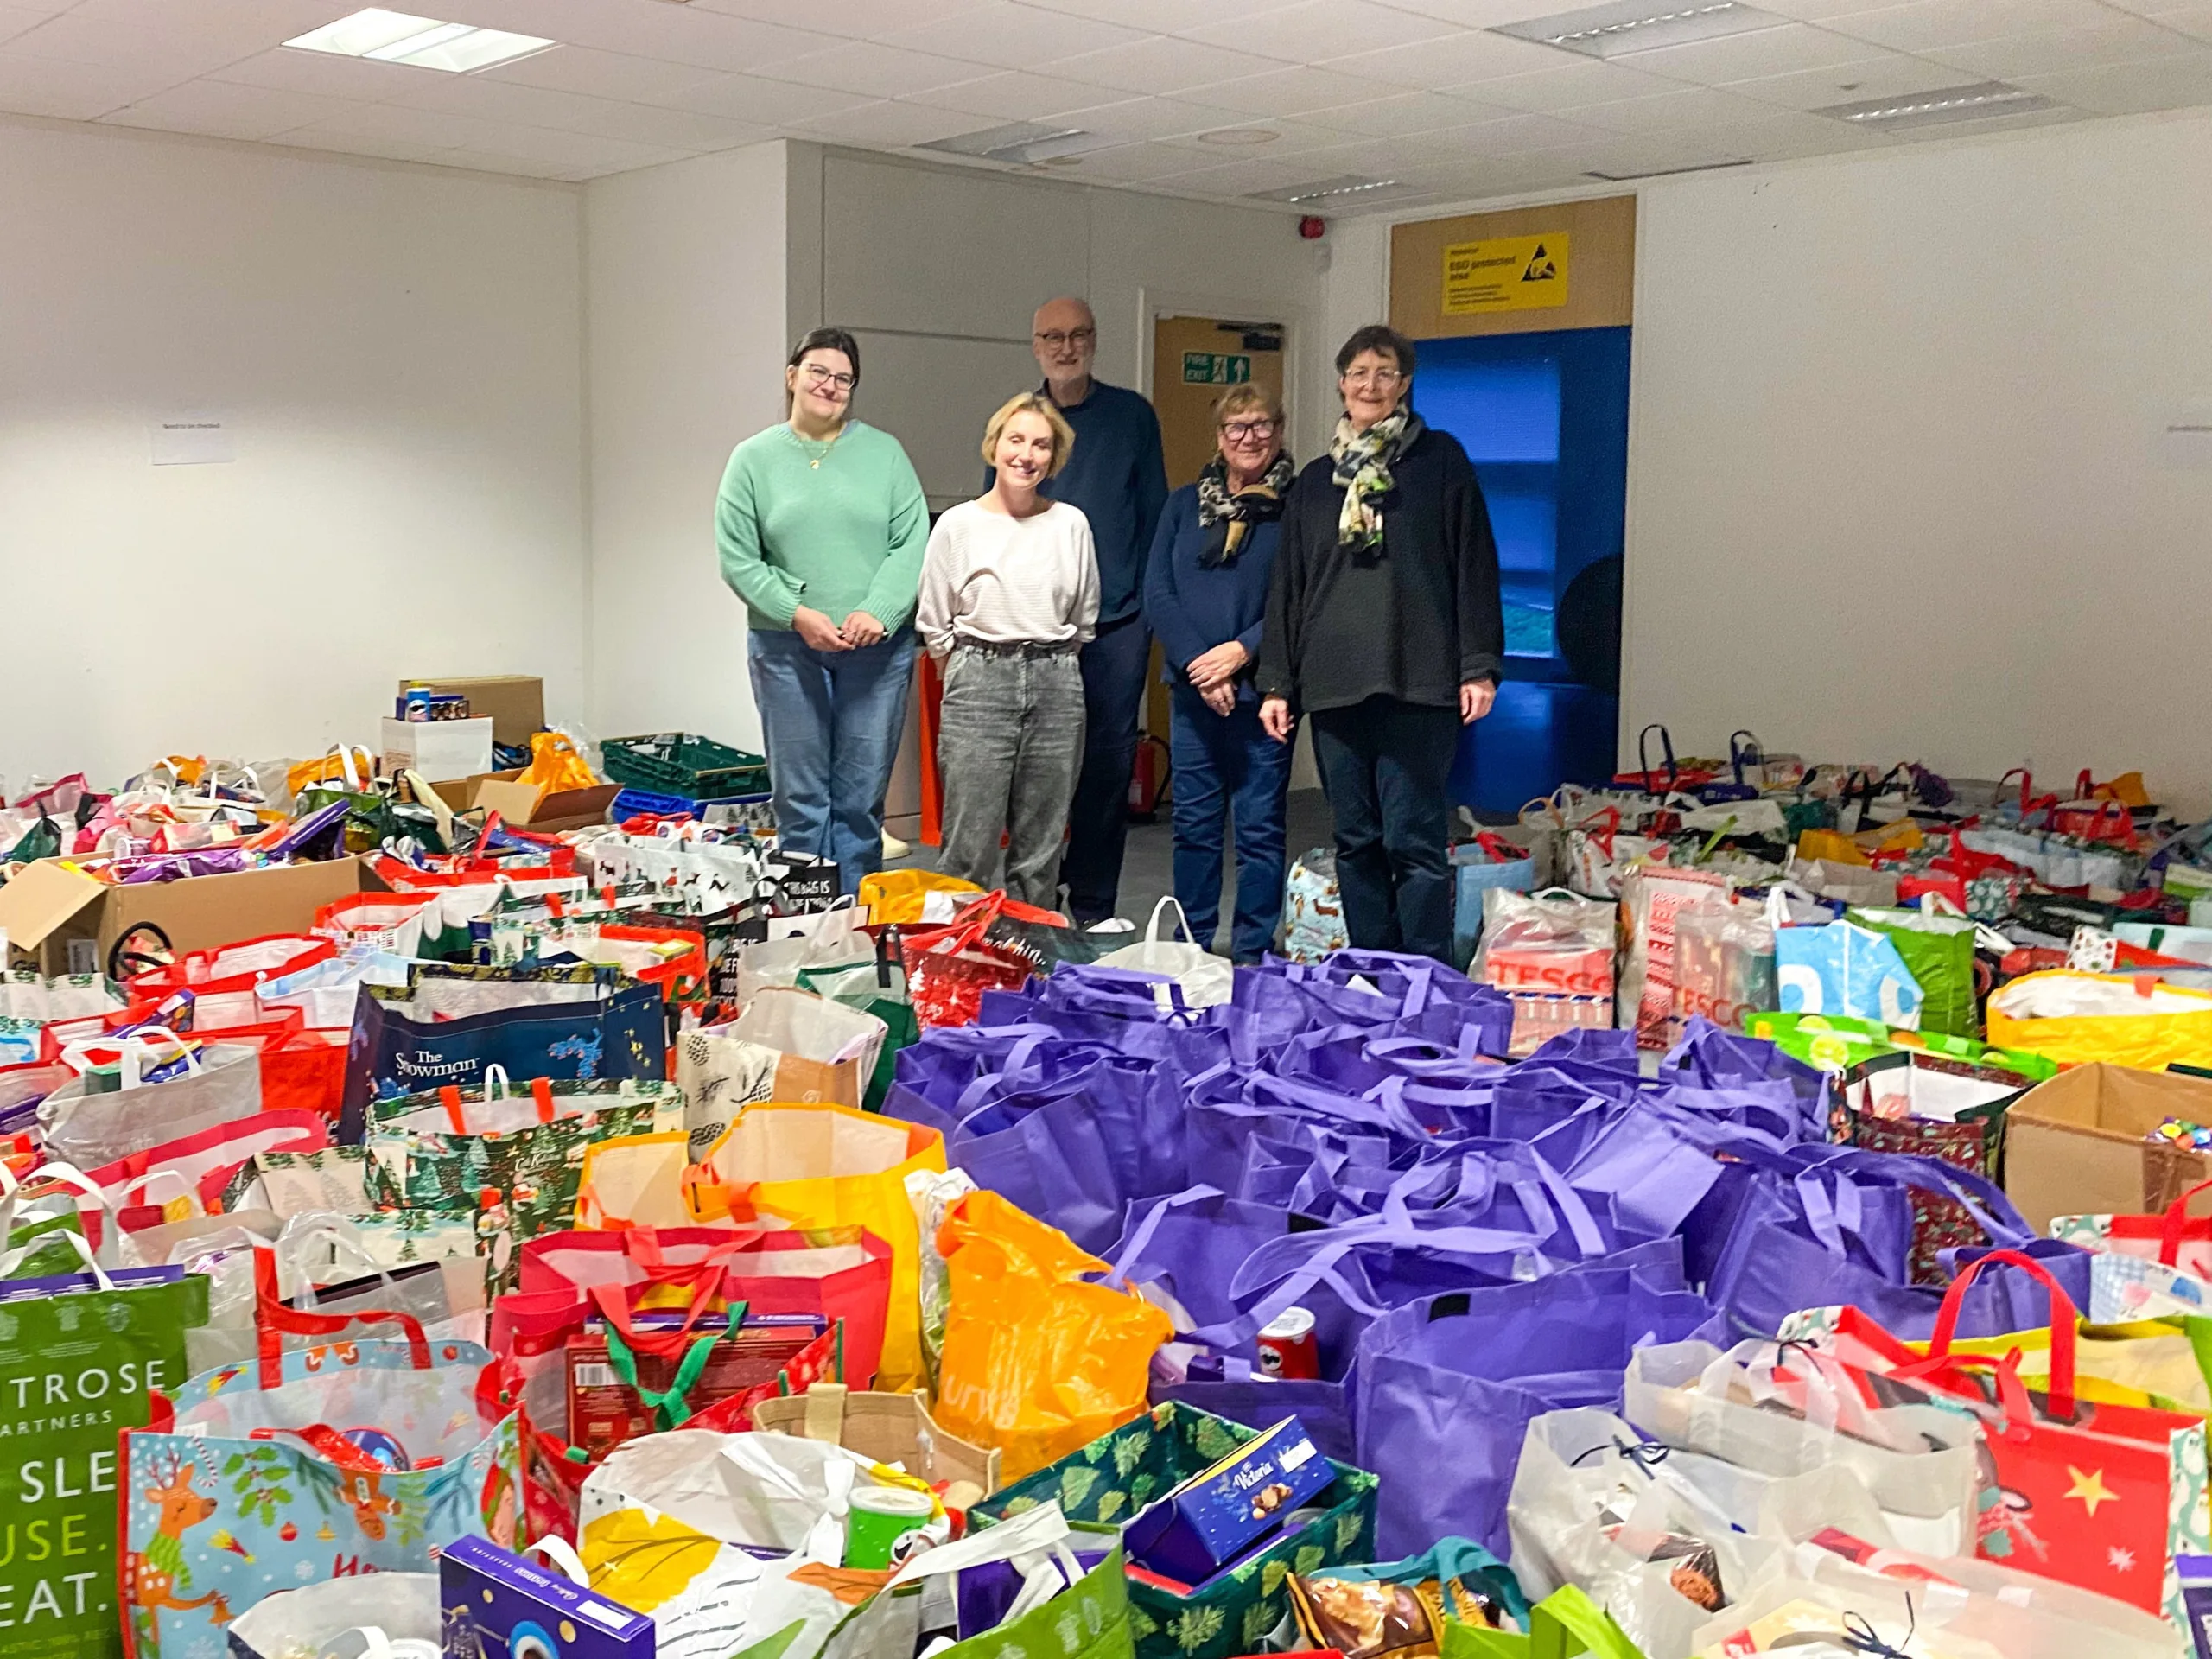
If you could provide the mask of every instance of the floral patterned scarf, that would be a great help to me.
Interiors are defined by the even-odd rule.
[[[1382,512],[1375,502],[1395,486],[1390,468],[1425,429],[1425,423],[1403,404],[1363,432],[1354,432],[1349,416],[1339,418],[1331,445],[1334,483],[1346,490],[1339,519],[1339,544],[1361,551],[1380,552],[1383,532]]]

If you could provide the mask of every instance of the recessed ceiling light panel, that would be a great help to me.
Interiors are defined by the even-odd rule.
[[[1732,0],[1622,0],[1610,3],[1495,27],[1490,32],[1601,59],[1785,26],[1793,20]]]
[[[1249,199],[1297,204],[1320,200],[1361,197],[1402,188],[1395,179],[1362,177],[1358,175],[1338,175],[1330,178],[1252,194]]]
[[[2048,97],[1998,81],[1985,81],[1899,97],[1843,104],[1813,110],[1812,113],[1880,131],[1906,130],[1929,126],[1994,119],[2052,110],[2062,106]]]
[[[930,142],[916,148],[1018,165],[1040,165],[1113,145],[1117,140],[1077,127],[1026,122],[1012,124]]]
[[[530,55],[557,44],[551,40],[434,19],[372,7],[283,42],[286,47],[461,73]]]

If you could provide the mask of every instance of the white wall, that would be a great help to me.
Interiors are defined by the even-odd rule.
[[[896,432],[909,447],[935,506],[971,493],[982,477],[975,452],[985,419],[1000,400],[1038,379],[1029,340],[1032,313],[1043,300],[1065,292],[1088,297],[1099,320],[1098,373],[1110,382],[1142,388],[1151,368],[1147,310],[1220,306],[1224,315],[1262,313],[1297,330],[1289,390],[1304,455],[1313,453],[1314,413],[1328,390],[1308,386],[1325,290],[1323,256],[1295,237],[1294,220],[1281,213],[1200,204],[991,170],[925,165],[847,151],[818,150],[820,218],[793,220],[794,272],[808,236],[819,236],[821,291],[812,315],[792,322],[842,322],[859,334],[868,364],[858,412]],[[794,146],[794,178],[807,166],[804,148]]]
[[[1624,745],[1646,720],[1666,720],[1680,749],[1712,753],[1744,724],[1772,744],[1827,759],[1921,758],[1941,772],[1990,777],[2031,759],[2041,780],[2141,767],[2158,795],[2197,810],[2211,801],[2212,468],[2162,466],[2161,431],[2193,399],[2212,398],[2207,275],[2212,269],[2212,117],[2080,124],[1962,143],[1658,182],[1642,193],[1628,532]]]
[[[373,742],[403,675],[543,674],[554,709],[575,709],[582,689],[582,329],[575,192],[559,187],[83,129],[0,124],[0,576],[4,576],[9,671],[0,708],[0,771],[9,781],[80,768],[111,783],[174,748],[254,759],[312,753],[341,739]],[[226,466],[152,467],[148,423],[184,414],[220,416],[238,457]]]
[[[591,460],[591,669],[593,717],[602,737],[682,728],[757,749],[760,733],[744,669],[745,610],[720,579],[713,528],[716,487],[734,443],[783,417],[782,367],[786,353],[786,145],[771,143],[595,181],[586,188],[584,226],[588,310]]]

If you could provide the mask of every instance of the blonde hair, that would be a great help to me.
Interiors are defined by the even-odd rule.
[[[1039,415],[1046,421],[1053,435],[1053,456],[1046,476],[1056,476],[1065,466],[1077,438],[1073,429],[1046,395],[1034,391],[1015,395],[1001,406],[988,423],[980,451],[986,465],[996,467],[995,449],[1005,428],[1013,416],[1026,412]]]
[[[1245,382],[1231,386],[1217,399],[1213,406],[1212,417],[1217,429],[1226,423],[1231,416],[1250,409],[1261,410],[1281,428],[1287,423],[1287,415],[1281,397],[1264,385],[1250,382]]]

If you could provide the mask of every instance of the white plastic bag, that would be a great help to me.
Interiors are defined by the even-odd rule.
[[[1179,901],[1170,894],[1158,900],[1141,941],[1107,952],[1097,959],[1100,966],[1166,975],[1181,987],[1183,1005],[1196,1009],[1228,1003],[1234,991],[1233,964],[1193,942],[1188,921]],[[1177,933],[1163,939],[1160,931],[1163,918],[1172,906],[1178,925]]]

